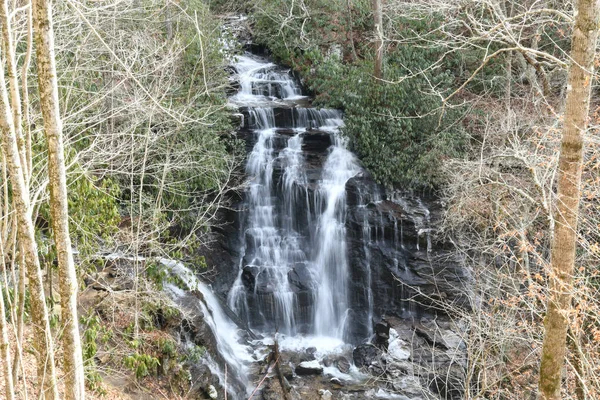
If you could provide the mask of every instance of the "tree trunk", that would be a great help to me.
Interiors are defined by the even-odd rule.
[[[352,0],[347,0],[347,4],[348,26],[348,40],[350,44],[351,55],[352,57],[352,62],[355,62],[358,58],[354,42],[355,41],[353,32],[353,28],[352,5]]]
[[[29,176],[26,152],[26,143],[22,133],[22,123],[21,102],[18,83],[16,62],[12,39],[11,22],[9,18],[8,0],[0,0],[0,20],[2,23],[2,47],[7,67],[7,76],[9,81],[10,95],[10,105],[13,115],[13,122],[18,144],[22,167],[25,175],[25,182],[28,181],[27,177]]]
[[[48,166],[52,227],[58,262],[60,299],[61,305],[61,319],[64,327],[63,340],[63,365],[65,376],[65,398],[69,400],[79,400],[85,398],[85,382],[77,312],[77,293],[78,289],[68,224],[68,212],[66,174],[62,128],[62,122],[60,117],[54,49],[54,41],[51,14],[51,6],[48,0],[33,0],[33,23],[41,107],[48,150]]]
[[[31,63],[31,58],[33,43],[32,11],[30,6],[28,12],[27,37],[27,49],[21,70],[22,110],[25,132],[25,140],[28,175],[26,181],[29,182],[32,172],[32,139],[31,124],[29,110],[29,102],[28,79],[29,68]]]
[[[9,400],[14,400],[15,396],[11,366],[11,361],[10,348],[8,338],[8,328],[6,322],[5,308],[3,287],[0,281],[0,364],[2,364],[2,370],[5,382],[5,398]],[[4,269],[4,273],[6,273],[6,269]],[[8,288],[6,288],[7,292],[8,294]]]
[[[22,165],[7,91],[4,72],[4,66],[0,62],[0,128],[2,132],[2,144],[6,159],[13,191],[13,200],[15,212],[18,222],[18,237],[24,256],[25,262],[28,272],[31,306],[31,319],[34,323],[34,345],[36,352],[37,363],[38,385],[42,393],[41,398],[53,400],[58,398],[54,360],[54,350],[43,286],[34,228],[29,210],[29,191],[25,183],[25,176]]]
[[[383,76],[383,34],[382,11],[382,7],[381,0],[373,0],[373,10],[375,31],[376,35],[375,46],[375,60],[374,75],[377,80],[381,80]]]
[[[583,135],[586,129],[589,110],[590,94],[596,41],[598,30],[598,11],[597,0],[579,0],[572,40],[571,56],[573,61],[569,73],[563,133],[559,157],[557,190],[558,196],[554,211],[555,227],[551,251],[550,292],[548,302],[541,362],[539,386],[542,400],[559,400],[561,396],[561,374],[566,352],[566,341],[569,313],[571,308],[572,276],[574,269],[577,234],[577,225],[583,157]]]

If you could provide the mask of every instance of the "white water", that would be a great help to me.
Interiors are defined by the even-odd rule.
[[[254,131],[255,145],[248,157],[246,172],[250,179],[246,197],[246,213],[243,255],[238,276],[228,296],[228,305],[240,316],[247,319],[250,326],[267,334],[282,333],[286,342],[295,341],[299,344],[309,341],[317,348],[332,351],[343,342],[348,311],[348,262],[345,236],[346,182],[361,172],[355,156],[348,151],[337,133],[343,124],[340,112],[336,110],[307,108],[288,102],[289,118],[283,122],[284,126],[276,126],[274,107],[281,107],[282,101],[301,97],[301,89],[287,71],[278,70],[274,64],[250,55],[240,57],[235,65],[240,83],[240,91],[229,99],[238,106],[248,107],[249,126]],[[302,147],[305,136],[310,134],[312,128],[330,135],[332,144],[316,187],[310,190]],[[299,306],[298,295],[290,284],[291,273],[302,274],[303,279],[310,281],[312,299],[305,299],[303,304],[312,303],[308,308]],[[255,289],[249,292],[243,281],[249,270]],[[292,128],[295,133],[292,137],[278,133],[278,128]],[[283,173],[276,176],[277,168]],[[310,335],[310,339],[297,334]]]
[[[204,316],[204,320],[209,326],[217,342],[217,349],[219,353],[227,363],[237,379],[248,387],[250,383],[247,376],[249,364],[253,362],[252,351],[248,346],[240,343],[239,329],[224,312],[219,301],[210,288],[196,277],[194,273],[179,262],[167,259],[160,259],[162,264],[170,268],[171,272],[184,282],[188,291],[198,290],[202,294],[204,301],[198,301]],[[211,357],[205,359],[207,365],[224,385],[225,378],[223,370],[225,366],[218,366]],[[185,291],[175,285],[168,283],[164,286],[172,295],[180,297],[185,295]]]
[[[240,85],[240,89],[238,93],[230,98],[231,102],[242,105],[253,105],[262,101],[287,100],[296,100],[304,97],[301,93],[301,89],[291,80],[288,72],[275,69],[276,65],[248,55],[238,56],[235,66],[238,76],[238,81]]]
[[[335,145],[332,150],[323,168],[323,176],[316,194],[317,209],[320,216],[317,231],[317,243],[318,249],[315,263],[316,277],[318,282],[315,318],[315,333],[319,335],[330,335],[343,339],[348,308],[348,297],[347,288],[348,266],[346,242],[345,215],[346,207],[346,191],[345,187],[348,180],[357,175],[361,170],[353,154],[340,145]]]

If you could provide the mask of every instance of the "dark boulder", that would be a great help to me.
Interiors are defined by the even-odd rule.
[[[383,353],[382,350],[371,344],[363,344],[356,347],[353,352],[353,356],[354,364],[359,368],[368,366],[379,361]]]
[[[341,356],[336,359],[335,364],[339,371],[347,375],[350,371],[351,364],[349,360],[345,357]]]

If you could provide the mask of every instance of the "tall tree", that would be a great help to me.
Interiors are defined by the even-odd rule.
[[[14,400],[15,396],[11,366],[10,343],[8,337],[8,329],[6,321],[4,297],[2,285],[0,282],[0,362],[2,365],[2,371],[4,375],[5,385],[5,395],[7,399]],[[6,267],[1,270],[6,274]],[[2,246],[1,241],[0,246]]]
[[[65,399],[78,400],[85,398],[85,383],[81,345],[77,313],[77,277],[74,263],[68,224],[68,211],[66,173],[62,127],[62,122],[60,117],[55,59],[51,4],[48,0],[34,0],[32,4],[33,8],[33,24],[41,108],[48,151],[48,164],[50,199],[50,208],[54,240],[57,254],[59,273],[59,284],[61,300],[61,318],[64,326],[63,341],[63,360],[65,376]]]
[[[577,233],[578,212],[581,195],[580,190],[583,160],[583,137],[588,121],[591,87],[598,30],[599,5],[597,0],[579,0],[572,37],[571,52],[572,62],[569,73],[563,131],[558,168],[558,197],[554,211],[555,227],[551,251],[550,296],[548,300],[540,373],[539,386],[542,400],[557,400],[561,398],[561,373],[566,351],[566,340],[573,287],[572,278],[574,270]]]
[[[375,61],[374,74],[375,78],[379,80],[382,79],[383,67],[383,33],[382,14],[383,16],[382,7],[382,0],[373,0],[373,6],[374,24],[376,33],[375,48]]]
[[[12,189],[14,209],[17,220],[17,233],[28,274],[29,288],[31,307],[31,319],[34,323],[34,346],[36,351],[38,384],[42,393],[41,399],[53,400],[58,398],[54,360],[54,347],[50,327],[38,254],[34,227],[30,211],[29,191],[25,181],[25,173],[22,166],[12,113],[5,81],[4,65],[0,62],[0,129],[2,133],[2,148],[5,155]]]

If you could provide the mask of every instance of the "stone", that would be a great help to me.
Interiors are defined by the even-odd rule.
[[[283,398],[283,394],[282,389],[276,379],[269,379],[262,392],[262,400],[280,400]]]
[[[385,340],[389,339],[390,331],[390,324],[386,321],[382,321],[375,324],[374,331],[377,337]]]
[[[388,348],[388,354],[395,360],[409,360],[411,353],[409,347],[408,349],[408,344],[398,337],[397,331],[393,329],[389,329],[390,337]]]
[[[315,347],[311,347],[307,348],[302,356],[302,361],[312,361],[316,360],[316,358],[315,354],[317,350]]]
[[[207,388],[207,393],[210,399],[217,399],[218,397],[218,393],[216,389],[213,385],[209,385]]]
[[[443,341],[446,347],[451,350],[461,350],[465,349],[465,344],[461,336],[454,332],[448,329],[445,329],[440,332]]]
[[[395,379],[392,381],[392,385],[395,391],[396,391],[409,396],[422,395],[424,390],[420,383],[418,378],[413,376],[404,376],[398,379]]]
[[[353,356],[354,364],[359,368],[368,366],[372,364],[377,361],[380,357],[382,353],[380,349],[370,344],[363,344],[356,347],[353,352]]]
[[[342,381],[338,378],[334,378],[336,377],[332,378],[331,378],[329,382],[333,385],[334,385],[334,388],[339,388],[343,386],[343,385]]]
[[[342,357],[337,358],[335,362],[335,366],[337,367],[339,371],[345,374],[348,374],[350,370],[351,365],[349,359],[348,361],[345,357],[341,356]]]
[[[404,376],[409,375],[413,375],[415,371],[414,364],[409,361],[397,361],[390,358],[387,363],[387,373],[391,379],[397,379]]]
[[[438,367],[433,373],[429,375],[429,385],[430,390],[441,395],[443,398],[454,399],[460,399],[464,393],[464,385],[466,373],[465,369],[457,363],[451,363],[453,364]]]
[[[332,400],[332,393],[328,390],[320,389],[322,390],[319,390],[320,399],[323,400]]]
[[[282,374],[287,380],[292,380],[294,377],[294,372],[292,366],[288,365],[290,364],[284,363],[286,364],[281,364],[280,367],[279,367]]]
[[[439,328],[435,322],[436,321],[432,321],[423,320],[419,323],[415,323],[415,333],[420,337],[426,340],[429,344],[443,348],[447,348],[441,337]]]
[[[314,360],[312,361],[304,361],[297,365],[295,369],[296,374],[301,376],[312,375],[319,375],[323,372],[323,368],[318,361]]]

